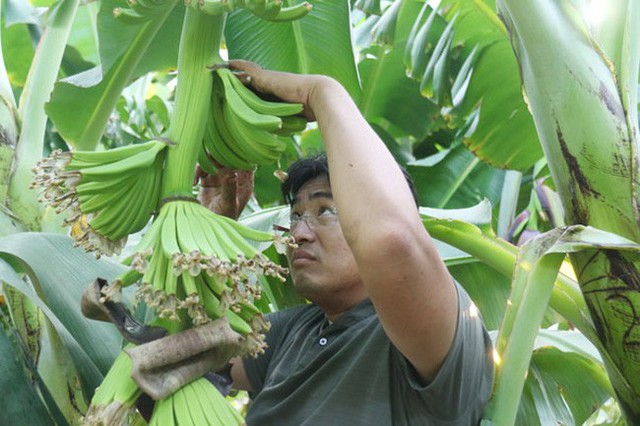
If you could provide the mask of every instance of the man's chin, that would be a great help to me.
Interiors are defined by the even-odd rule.
[[[302,296],[308,299],[312,295],[317,293],[319,284],[313,280],[309,273],[303,272],[299,272],[301,273],[292,274],[292,278],[294,286],[297,292]]]

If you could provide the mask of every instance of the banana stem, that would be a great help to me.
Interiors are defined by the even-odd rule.
[[[226,14],[210,16],[187,7],[182,31],[178,59],[178,77],[174,113],[168,133],[169,139],[177,144],[168,153],[161,194],[161,198],[172,196],[192,196],[192,185],[198,153],[202,142],[208,112],[210,108],[210,97],[212,86],[211,66],[222,61],[219,55],[219,50]]]
[[[9,195],[12,211],[29,230],[37,231],[41,229],[42,206],[37,202],[37,192],[28,188],[33,176],[32,169],[42,155],[47,118],[44,107],[52,91],[57,78],[64,51],[80,0],[67,0],[59,3],[56,8],[52,6],[48,19],[46,28],[39,42],[37,52],[30,69],[26,84],[21,97],[22,101],[19,108],[19,115],[24,123],[30,123],[22,127],[19,139],[15,149],[14,164],[14,171],[9,184]]]

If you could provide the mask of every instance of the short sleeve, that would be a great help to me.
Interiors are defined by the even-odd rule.
[[[408,411],[405,415],[411,418],[426,416],[436,418],[444,422],[457,422],[454,424],[468,424],[476,422],[491,394],[493,375],[492,344],[489,336],[483,325],[480,313],[464,289],[456,283],[459,305],[456,333],[449,352],[441,368],[430,383],[424,384],[412,365],[395,348],[391,359],[395,358],[396,384],[398,393],[406,398],[405,403]],[[456,417],[452,417],[453,413],[457,413]]]

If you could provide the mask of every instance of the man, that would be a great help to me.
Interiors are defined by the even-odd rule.
[[[254,400],[247,417],[248,425],[464,425],[477,424],[492,389],[491,344],[478,313],[467,294],[454,283],[420,219],[411,190],[404,175],[382,141],[364,119],[344,88],[332,78],[314,75],[300,75],[268,71],[246,61],[231,61],[229,67],[260,93],[303,104],[306,117],[319,123],[327,156],[293,164],[282,190],[291,207],[290,233],[298,247],[289,249],[287,255],[295,288],[313,304],[269,315],[272,326],[266,338],[268,348],[263,356],[232,361],[231,376],[236,388],[250,390]]]

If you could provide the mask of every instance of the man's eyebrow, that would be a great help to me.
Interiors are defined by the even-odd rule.
[[[333,197],[332,192],[328,191],[320,191],[309,194],[308,199],[309,200],[317,199],[320,198],[333,199]],[[292,200],[291,205],[294,205],[300,201],[299,198],[295,197]]]

